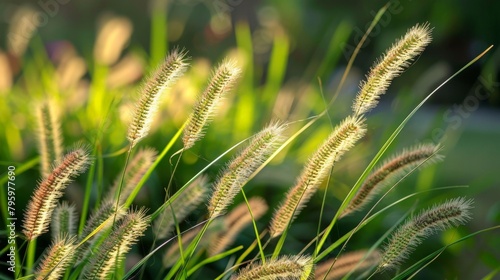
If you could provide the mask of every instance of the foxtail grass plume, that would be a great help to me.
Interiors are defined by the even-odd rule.
[[[233,61],[224,60],[217,68],[214,72],[207,87],[199,97],[195,104],[192,112],[185,127],[183,134],[183,139],[184,149],[189,149],[200,139],[204,136],[204,129],[211,121],[217,110],[218,105],[226,93],[231,90],[240,74],[241,70],[237,67]]]
[[[55,106],[48,101],[44,101],[36,106],[36,117],[38,124],[37,132],[38,148],[41,159],[41,171],[42,177],[46,177],[51,173],[54,162],[60,160],[63,154],[61,128],[60,122],[56,112],[55,111]]]
[[[38,280],[52,280],[61,279],[64,275],[65,271],[71,264],[74,258],[74,252],[76,248],[75,238],[66,236],[64,237],[59,237],[53,241],[52,245],[46,250],[38,268],[34,271],[35,279]]]
[[[57,206],[58,200],[63,194],[64,190],[74,177],[84,172],[90,163],[90,158],[86,148],[77,148],[66,154],[64,157],[53,170],[51,174],[44,178],[38,185],[28,204],[23,225],[23,233],[29,241],[34,239],[48,230],[54,208]]]
[[[132,121],[129,127],[127,137],[132,147],[133,147],[144,137],[148,134],[155,113],[160,102],[163,91],[171,86],[185,71],[187,67],[187,63],[185,61],[185,53],[175,48],[167,57],[163,63],[146,81],[141,91],[141,96],[136,106]]]
[[[120,200],[119,204],[123,204],[128,197],[132,192],[135,187],[140,181],[156,159],[157,155],[157,151],[151,148],[146,148],[138,151],[132,159],[127,167],[127,169],[124,176],[123,185],[120,196]],[[118,188],[121,181],[121,177],[118,177],[114,182],[104,199],[106,201],[112,200],[116,202],[116,197],[118,194]]]
[[[75,205],[71,204],[71,205],[66,202],[63,202],[57,206],[54,210],[51,225],[51,233],[54,240],[59,237],[63,236],[67,236],[71,237],[76,235],[76,226],[77,218],[76,209]]]
[[[150,222],[150,217],[146,215],[144,208],[136,211],[132,210],[130,211],[114,224],[110,233],[94,253],[88,264],[84,268],[82,273],[84,279],[108,279],[114,271],[116,266],[122,261],[133,245],[138,241],[139,237],[143,236]]]
[[[244,280],[275,279],[291,279],[310,280],[314,279],[314,267],[312,258],[308,256],[293,256],[289,257],[285,256],[277,259],[265,261],[265,264],[255,264],[243,269],[236,275],[231,278],[231,280]]]
[[[340,279],[349,273],[354,272],[361,272],[365,270],[378,264],[381,256],[379,251],[373,251],[367,256],[368,250],[361,250],[343,254],[337,259],[333,258],[316,265],[315,272],[315,279],[320,280],[329,280]]]
[[[376,64],[371,69],[369,73],[366,77],[366,81],[362,81],[360,85],[360,90],[355,100],[352,108],[355,115],[359,116],[366,113],[377,105],[379,97],[384,94],[392,81],[392,79],[400,75],[411,63],[416,56],[418,56],[431,41],[431,31],[428,24],[416,25],[408,30],[406,34],[391,47]]]
[[[207,177],[202,175],[196,179],[188,186],[184,190],[176,199],[172,201],[170,205],[164,209],[164,210],[155,221],[154,230],[158,239],[167,238],[173,233],[173,229],[175,225],[175,220],[179,223],[185,219],[199,204],[205,200],[208,192],[208,181]]]
[[[381,190],[405,176],[415,168],[420,167],[441,161],[444,157],[437,153],[440,148],[440,145],[428,144],[420,144],[408,149],[403,150],[402,152],[388,160],[368,177],[358,191],[344,211],[341,216],[342,217],[354,212],[362,210],[364,206],[370,202]]]
[[[421,244],[423,239],[439,231],[465,224],[471,219],[471,210],[473,201],[461,197],[449,200],[441,204],[433,206],[429,209],[422,212],[418,215],[409,219],[401,226],[394,233],[387,244],[382,254],[381,262],[379,264],[379,270],[390,269],[396,269],[403,261],[407,259],[412,251]]]
[[[283,139],[282,135],[284,127],[275,122],[271,124],[252,137],[248,146],[243,150],[230,162],[214,185],[214,191],[211,197],[208,207],[210,217],[213,218],[224,213],[227,208],[255,170],[272,154]]]
[[[233,243],[236,238],[241,231],[252,222],[252,215],[254,220],[260,219],[267,211],[268,207],[264,199],[257,197],[253,197],[248,200],[248,206],[246,203],[242,203],[236,207],[225,216],[223,220],[225,230],[222,231],[211,244],[208,251],[210,256],[216,255],[226,249],[229,245]],[[251,216],[248,208],[253,212]]]
[[[363,118],[347,117],[342,123],[335,128],[328,138],[317,150],[311,157],[305,165],[301,174],[298,178],[295,186],[288,191],[285,199],[276,211],[273,216],[270,228],[270,233],[272,238],[281,235],[283,232],[293,220],[295,216],[299,214],[301,210],[316,191],[319,186],[328,175],[335,162],[339,160],[345,152],[352,148],[359,139],[364,136],[366,130]]]

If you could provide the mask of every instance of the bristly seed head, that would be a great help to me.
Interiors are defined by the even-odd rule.
[[[91,160],[86,148],[77,148],[66,155],[53,170],[51,174],[43,179],[39,184],[31,198],[26,211],[23,227],[23,234],[30,240],[34,239],[38,236],[47,231],[49,226],[53,211],[57,204],[59,198],[63,195],[63,191],[73,178],[85,171]]]
[[[283,139],[282,135],[284,126],[274,122],[253,136],[248,146],[243,150],[228,164],[223,173],[219,178],[214,185],[214,191],[211,197],[208,208],[210,217],[214,218],[223,213],[232,202],[234,198],[255,170],[272,154]]]
[[[60,122],[55,111],[55,105],[48,101],[37,104],[36,111],[38,126],[37,132],[38,148],[41,159],[40,161],[41,165],[41,171],[42,177],[46,177],[50,174],[53,163],[60,160],[63,154],[61,128]]]
[[[164,63],[154,72],[152,76],[148,78],[142,89],[140,100],[136,106],[132,121],[129,127],[127,137],[132,147],[136,145],[139,141],[147,135],[151,126],[152,121],[161,99],[162,93],[174,83],[185,71],[187,67],[187,63],[185,61],[185,52],[174,49],[167,57]]]
[[[217,110],[218,105],[226,93],[230,91],[239,76],[241,71],[232,60],[224,60],[217,68],[214,72],[207,87],[199,97],[195,104],[184,131],[183,137],[184,149],[189,149],[200,139],[204,136],[204,129],[211,121]]]
[[[76,207],[73,203],[71,205],[64,201],[56,207],[53,213],[53,216],[51,224],[51,233],[54,240],[58,238],[63,236],[67,236],[71,237],[76,235],[76,222],[77,220]]]
[[[366,81],[362,81],[360,85],[360,90],[353,104],[353,111],[356,116],[363,115],[377,105],[379,97],[384,94],[392,81],[392,79],[400,75],[411,63],[416,56],[418,56],[431,41],[431,31],[428,24],[416,25],[407,31],[408,32],[389,49],[370,71],[367,76]]]
[[[385,247],[379,267],[380,270],[397,268],[403,261],[407,259],[409,255],[417,246],[421,244],[423,239],[436,232],[444,230],[464,224],[471,219],[471,210],[473,201],[461,197],[453,199],[447,201],[422,212],[418,215],[409,219],[394,233]]]
[[[438,152],[440,148],[440,145],[428,144],[420,144],[406,150],[391,158],[370,175],[365,181],[344,211],[341,216],[342,217],[354,212],[362,210],[364,206],[370,202],[373,198],[376,195],[387,186],[402,178],[414,169],[420,167],[435,163],[442,160],[443,156],[439,155]]]
[[[114,271],[115,267],[120,265],[125,256],[130,250],[133,244],[137,242],[140,236],[143,236],[150,222],[150,217],[146,215],[146,211],[143,209],[135,211],[131,209],[124,217],[117,221],[113,227],[111,232],[97,249],[90,261],[84,268],[82,274],[82,279],[108,279]]]
[[[39,266],[35,272],[34,271],[35,280],[52,280],[61,279],[67,267],[70,265],[74,258],[74,252],[76,248],[75,237],[62,236],[55,239],[50,247],[46,251],[42,260]]]
[[[312,258],[308,256],[293,256],[289,257],[281,257],[277,259],[266,261],[266,264],[254,264],[242,270],[237,275],[232,277],[231,280],[247,280],[270,279],[291,279],[310,280],[314,279],[314,266]]]
[[[283,232],[298,214],[315,192],[319,186],[328,175],[335,162],[339,160],[345,152],[347,152],[366,132],[364,121],[362,118],[347,117],[342,123],[335,128],[328,138],[317,150],[308,161],[304,167],[302,173],[298,178],[295,186],[289,190],[284,201],[275,212],[273,216],[270,228],[271,237],[280,236]]]

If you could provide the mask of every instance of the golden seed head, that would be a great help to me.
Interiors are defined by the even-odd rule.
[[[393,45],[372,68],[366,78],[366,81],[362,81],[360,85],[360,90],[353,104],[353,111],[356,116],[363,115],[377,105],[379,97],[385,93],[393,79],[401,74],[411,63],[416,56],[418,56],[431,41],[431,30],[428,24],[417,25],[409,29],[406,34]]]
[[[230,279],[235,280],[246,280],[269,279],[298,279],[305,280],[314,279],[314,272],[313,270],[314,266],[312,258],[308,256],[286,256],[266,261],[265,264],[255,264],[243,269],[235,276]]]
[[[316,191],[319,186],[328,175],[335,162],[339,160],[343,154],[353,147],[356,142],[364,135],[366,131],[363,118],[347,117],[341,124],[336,127],[330,135],[311,157],[306,164],[294,187],[289,190],[284,200],[275,212],[272,219],[270,227],[270,233],[273,238],[282,234]]]
[[[159,105],[161,98],[163,92],[168,88],[185,72],[187,65],[184,52],[177,49],[174,49],[167,57],[164,62],[146,81],[142,89],[140,98],[134,112],[132,121],[129,127],[127,137],[132,147],[136,145],[139,141],[147,135],[149,131],[155,114]]]
[[[184,149],[189,149],[200,139],[204,136],[205,127],[209,124],[216,113],[219,105],[225,94],[231,90],[239,76],[241,71],[232,60],[224,60],[217,68],[214,72],[207,87],[199,97],[194,106],[193,111],[184,130],[183,137]]]
[[[248,146],[243,150],[228,164],[223,173],[219,178],[214,185],[214,191],[212,195],[208,206],[210,217],[215,217],[223,213],[232,202],[234,198],[252,174],[275,150],[282,140],[282,135],[284,127],[275,122],[271,124],[254,136],[252,138]]]
[[[467,200],[463,197],[459,197],[434,206],[427,210],[423,211],[418,215],[410,218],[401,226],[393,234],[389,240],[382,254],[382,258],[378,268],[381,270],[397,268],[402,262],[408,258],[411,252],[422,243],[422,240],[438,231],[444,230],[464,224],[471,219],[472,200]]]
[[[43,179],[38,185],[28,204],[23,225],[23,234],[30,240],[34,239],[38,236],[47,231],[49,226],[54,208],[57,206],[58,199],[63,195],[63,191],[73,178],[85,171],[91,160],[86,148],[77,148],[67,154],[63,158],[53,170],[51,174]]]
[[[443,156],[437,154],[440,147],[439,145],[429,144],[420,144],[408,149],[403,150],[402,152],[392,157],[370,174],[351,201],[342,214],[341,218],[355,211],[360,211],[367,204],[382,190],[387,186],[394,183],[405,176],[416,168],[431,164],[442,160]]]

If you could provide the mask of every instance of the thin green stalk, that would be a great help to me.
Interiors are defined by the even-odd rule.
[[[28,242],[27,251],[26,268],[26,272],[29,273],[33,270],[34,260],[35,262],[36,247],[37,239],[33,239]],[[22,268],[18,271],[21,272]]]
[[[192,268],[187,272],[187,276],[189,277],[190,276],[196,271],[206,264],[214,262],[223,258],[227,256],[229,256],[244,248],[241,244],[240,246],[234,248],[225,252],[224,252],[212,257],[210,257],[199,262]]]
[[[178,237],[176,236],[175,236],[160,244],[158,247],[151,251],[131,268],[124,277],[124,279],[128,279],[132,276],[135,271],[145,264],[147,260],[151,257],[162,248],[169,243]],[[209,221],[205,221],[203,222],[198,224],[183,232],[187,232]]]
[[[353,63],[364,43],[373,29],[378,23],[383,15],[386,11],[390,5],[390,1],[379,10],[373,20],[368,29],[367,29],[359,43],[358,43],[349,60],[340,82],[334,94],[333,95],[329,104],[331,106],[336,99],[340,92],[352,67]]]
[[[129,162],[131,155],[132,149],[133,149],[132,145],[130,145],[126,156],[125,163],[118,187],[118,191],[115,208],[115,212],[112,225],[111,228],[115,225],[115,223],[118,211],[120,200],[120,198],[123,186],[125,174],[126,173]]]
[[[249,211],[252,221],[253,228],[255,233],[256,239],[259,249],[259,251],[261,255],[262,263],[265,264],[265,256],[261,242],[260,237],[260,236],[253,214],[246,195],[242,187],[241,192],[242,194]]]
[[[86,222],[89,209],[90,199],[92,188],[94,182],[94,178],[96,170],[96,165],[91,163],[89,170],[85,188],[84,198],[80,217],[80,221],[78,229],[78,234],[81,234]],[[92,159],[97,157],[98,165],[100,160],[102,161],[101,139],[103,133],[106,120],[108,120],[112,108],[116,98],[113,98],[110,103],[105,117],[100,126],[100,128],[94,140],[92,154]],[[101,165],[100,168],[104,168]]]
[[[103,182],[104,164],[103,160],[102,147],[103,146],[99,145],[97,153],[97,157],[96,161],[97,165],[97,194],[96,205],[100,204],[101,197],[103,193],[103,186],[104,188]]]
[[[125,162],[122,174],[118,188],[118,192],[116,202],[112,225],[111,224],[110,231],[111,231],[115,225],[116,219],[118,212],[120,200],[120,198],[123,186],[125,174],[126,173],[130,158],[133,147],[134,146],[130,145],[127,153]],[[119,265],[119,257],[120,255],[119,251],[119,247],[118,249],[118,253],[116,254],[115,267],[115,274],[117,273]]]
[[[199,243],[202,237],[205,233],[209,226],[213,220],[213,218],[209,218],[209,220],[205,223],[200,231],[186,249],[186,254],[188,255],[187,259],[183,259],[182,262],[177,262],[171,269],[167,275],[164,279],[166,280],[170,280],[174,275],[177,275],[175,279],[178,279],[179,275],[184,274],[187,267],[187,265],[194,254],[195,250]],[[176,274],[181,267],[182,267],[182,271],[178,274]]]
[[[86,222],[89,209],[90,199],[93,182],[96,166],[97,165],[92,164],[89,169],[85,189],[84,196],[81,213],[80,217],[80,221],[78,230],[78,234],[81,234]],[[95,145],[92,153],[92,157],[95,158],[97,154],[97,149]]]

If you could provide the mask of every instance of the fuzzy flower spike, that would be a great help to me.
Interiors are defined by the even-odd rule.
[[[162,93],[174,83],[185,71],[187,67],[187,63],[185,61],[185,53],[175,48],[167,57],[163,63],[147,80],[142,89],[140,98],[134,112],[132,121],[129,126],[127,138],[133,148],[142,138],[144,138],[148,133],[155,114],[161,99]]]
[[[43,179],[39,184],[29,202],[25,216],[23,226],[23,233],[29,241],[48,231],[53,211],[56,207],[59,199],[63,194],[64,190],[74,177],[84,172],[90,163],[90,158],[86,148],[78,148],[66,154],[63,158],[48,176]]]
[[[377,105],[379,97],[385,93],[393,79],[401,74],[405,69],[409,67],[414,58],[420,54],[431,41],[431,31],[427,23],[422,25],[416,25],[408,30],[406,34],[392,46],[372,68],[366,78],[366,81],[362,81],[360,85],[360,90],[355,100],[352,108],[355,115],[362,115],[366,113]]]
[[[471,210],[473,201],[462,198],[455,198],[447,201],[422,212],[417,216],[411,218],[397,230],[391,237],[382,254],[382,258],[379,264],[379,270],[386,269],[393,269],[398,267],[403,261],[407,259],[409,255],[415,248],[421,244],[423,239],[438,231],[444,230],[464,224],[471,219]]]
[[[226,93],[231,90],[239,76],[241,71],[233,61],[225,60],[216,68],[207,87],[199,97],[194,106],[193,111],[189,118],[183,133],[183,139],[184,149],[189,149],[200,139],[204,136],[204,129],[210,122],[217,110],[218,105]]]

